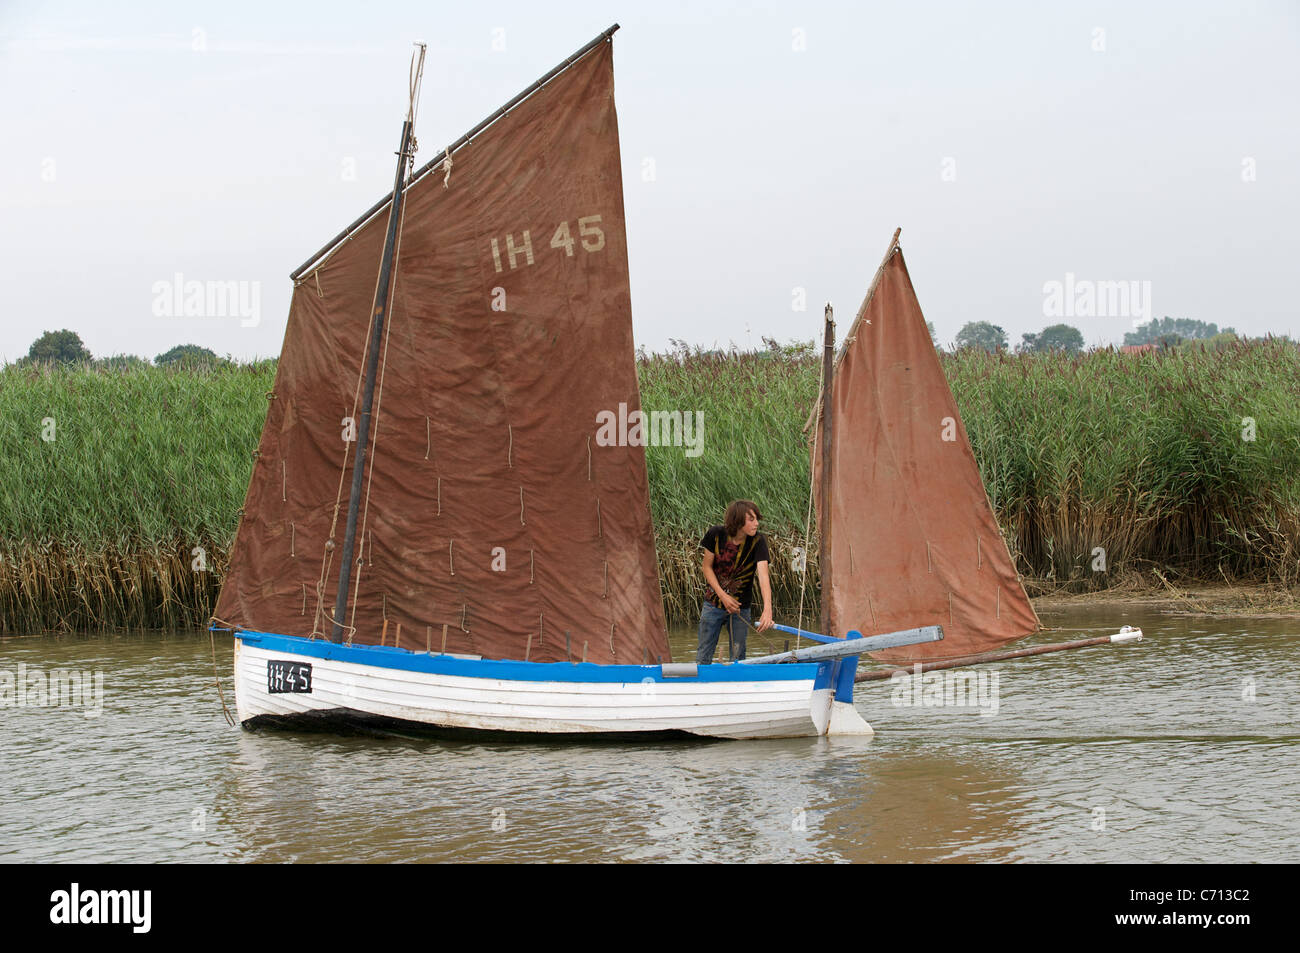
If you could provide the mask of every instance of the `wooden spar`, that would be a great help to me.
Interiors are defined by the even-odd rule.
[[[1142,631],[1125,626],[1118,634],[1034,647],[982,656],[971,656],[955,659],[922,663],[911,668],[900,668],[862,672],[855,676],[855,682],[889,679],[898,674],[908,675],[937,670],[968,666],[1060,651],[1106,644],[1117,644],[1142,640]]]
[[[832,416],[831,399],[835,341],[833,313],[832,306],[828,303],[825,310],[824,344],[822,384],[821,485],[821,503],[819,515],[819,568],[821,601],[821,630],[827,635],[833,635],[833,622],[831,608],[831,585],[832,577],[831,554],[831,474]]]
[[[366,358],[365,379],[360,420],[357,424],[357,441],[334,615],[331,641],[342,642],[347,599],[352,570],[358,511],[365,467],[379,357],[388,307],[396,241],[404,197],[403,184],[404,174],[413,156],[411,147],[414,106],[414,102],[403,125],[380,275],[372,310],[373,320]],[[423,65],[424,49],[421,45],[419,56],[421,71]]]
[[[503,117],[523,101],[540,90],[549,82],[600,44],[608,40],[620,27],[615,23],[546,74],[441,152],[438,156],[415,171],[407,184],[407,189],[444,163],[448,155],[453,156],[460,148],[471,143],[474,137]],[[366,224],[394,199],[392,195],[386,195],[292,272],[289,278],[296,282],[311,266],[316,265],[358,229]]]

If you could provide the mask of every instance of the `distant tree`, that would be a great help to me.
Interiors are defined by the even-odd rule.
[[[94,362],[95,367],[102,370],[131,370],[149,366],[149,361],[136,355],[124,354],[119,354],[99,359]]]
[[[1031,333],[1022,334],[1022,342],[1017,347],[1017,351],[1022,353],[1044,351],[1063,351],[1067,353],[1077,353],[1083,350],[1084,342],[1081,332],[1074,327],[1064,324],[1057,324],[1047,327],[1037,334]]]
[[[1006,332],[1000,327],[987,322],[969,322],[958,332],[955,342],[957,348],[978,348],[991,352],[1003,350],[1007,347],[1007,339]]]
[[[935,327],[932,322],[927,321],[926,326],[936,351],[942,353],[943,349],[937,338],[937,333]]]
[[[1216,324],[1185,318],[1175,319],[1167,316],[1161,319],[1155,319],[1137,327],[1134,331],[1125,333],[1123,345],[1137,345],[1151,343],[1159,343],[1166,347],[1165,341],[1171,341],[1175,344],[1183,339],[1198,340],[1209,339],[1220,333]],[[1229,327],[1224,331],[1232,331]]]
[[[224,362],[214,352],[206,348],[191,344],[185,344],[176,346],[155,358],[154,363],[159,366],[171,365],[194,366],[207,366]]]
[[[1226,329],[1218,334],[1210,338],[1201,340],[1188,340],[1181,342],[1180,347],[1196,347],[1211,350],[1222,350],[1240,341],[1238,335],[1230,329]]]
[[[47,331],[31,345],[27,358],[27,362],[58,363],[73,363],[92,360],[92,356],[76,332],[64,329],[56,332]]]

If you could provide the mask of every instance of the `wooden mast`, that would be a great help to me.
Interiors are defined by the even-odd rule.
[[[831,595],[832,568],[831,563],[831,481],[832,407],[830,399],[834,366],[835,337],[832,305],[828,303],[825,309],[822,397],[821,485],[819,515],[819,567],[821,602],[821,632],[827,636],[835,635],[832,628]]]
[[[354,552],[358,513],[368,448],[373,403],[379,357],[387,314],[397,238],[404,200],[403,179],[413,157],[412,133],[415,116],[415,101],[425,53],[424,44],[418,44],[418,63],[413,78],[411,105],[403,125],[380,274],[372,311],[373,319],[366,354],[365,378],[360,418],[356,423],[356,447],[343,548],[339,568],[339,579],[330,641],[342,642],[351,575],[354,565]]]

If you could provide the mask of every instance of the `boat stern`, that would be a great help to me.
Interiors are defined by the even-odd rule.
[[[858,656],[823,661],[819,666],[818,674],[810,704],[810,714],[819,735],[871,737],[875,732],[857,711],[853,703],[854,678],[857,668]]]

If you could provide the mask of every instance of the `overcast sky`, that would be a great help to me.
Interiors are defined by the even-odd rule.
[[[614,21],[617,88],[636,342],[657,351],[673,337],[708,346],[815,337],[826,299],[847,328],[896,225],[923,308],[944,341],[976,319],[1001,324],[1012,340],[1060,320],[1078,326],[1089,344],[1116,342],[1146,314],[1201,319],[1249,334],[1300,333],[1295,288],[1300,242],[1300,3],[1091,3],[586,3],[309,2],[131,3],[125,12],[100,3],[0,1],[0,359],[19,358],[44,329],[75,329],[96,356],[126,352],[149,357],[189,341],[241,358],[279,354],[291,288],[288,273],[390,188],[412,40],[430,44],[418,133],[422,163]],[[155,285],[183,280],[244,282],[258,293],[258,318],[158,316]],[[1101,302],[1072,317],[1051,315],[1050,283],[1077,290],[1098,282],[1136,282],[1127,310]]]

